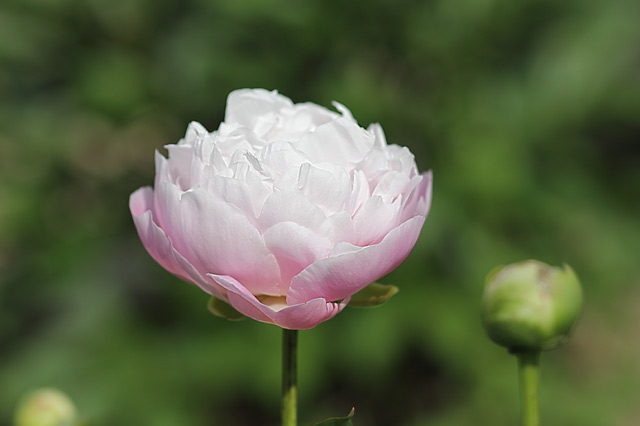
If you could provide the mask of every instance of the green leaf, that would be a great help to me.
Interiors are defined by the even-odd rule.
[[[354,426],[351,420],[355,412],[355,408],[352,408],[351,412],[345,417],[338,417],[330,418],[315,424],[314,426]]]
[[[386,285],[374,282],[352,296],[348,306],[355,307],[375,307],[383,304],[391,297],[396,294],[399,290],[395,285]]]
[[[207,308],[214,315],[228,320],[235,321],[240,320],[248,318],[239,312],[229,304],[222,300],[212,296],[208,303]]]

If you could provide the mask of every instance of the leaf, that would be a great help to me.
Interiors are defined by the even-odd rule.
[[[354,426],[351,420],[354,415],[355,409],[356,408],[352,408],[351,412],[345,417],[338,417],[330,418],[315,424],[314,426]]]
[[[228,320],[235,321],[240,320],[248,318],[239,312],[229,304],[222,300],[212,296],[208,303],[207,308],[214,315]]]
[[[348,306],[355,307],[374,307],[382,305],[391,297],[396,294],[399,290],[395,285],[386,285],[374,282],[369,285],[352,296]]]

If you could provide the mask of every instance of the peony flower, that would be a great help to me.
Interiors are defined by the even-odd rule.
[[[210,133],[199,123],[190,123],[184,138],[174,145],[167,145],[168,159],[156,152],[155,188],[143,187],[130,196],[130,209],[141,240],[151,256],[167,270],[229,304],[241,313],[256,320],[290,329],[308,329],[334,316],[344,308],[352,295],[397,267],[408,255],[415,244],[429,209],[431,196],[431,172],[419,174],[412,154],[407,148],[387,144],[381,127],[377,123],[361,129],[346,107],[334,102],[339,114],[311,103],[296,104],[274,91],[242,89],[232,92],[228,98],[225,120],[216,131]]]

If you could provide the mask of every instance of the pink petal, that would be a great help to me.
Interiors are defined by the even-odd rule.
[[[207,274],[212,279],[227,291],[227,296],[224,300],[228,301],[236,310],[246,316],[261,322],[273,323],[272,317],[275,312],[263,304],[241,284],[237,280],[232,277],[223,275]]]
[[[428,171],[421,175],[414,177],[411,184],[415,181],[418,184],[409,193],[405,198],[402,210],[403,210],[401,221],[404,221],[415,215],[422,215],[426,217],[430,208],[432,195],[432,172]]]
[[[203,277],[183,256],[174,249],[170,240],[163,231],[153,220],[153,214],[151,208],[153,204],[153,191],[151,187],[144,187],[133,193],[130,198],[130,208],[138,233],[143,244],[151,256],[163,267],[183,280],[196,284],[208,293],[220,298],[223,294],[222,289],[216,284]]]
[[[292,222],[281,222],[271,227],[264,232],[263,236],[268,249],[273,253],[277,260],[280,267],[282,282],[288,285],[292,277],[296,275],[305,268],[319,259],[327,257],[332,248],[332,243],[326,238],[320,236],[307,228]]]
[[[291,306],[283,309],[277,312],[274,319],[275,324],[283,328],[300,330],[313,328],[320,323],[332,318],[347,306],[349,299],[342,300],[341,302],[328,302],[323,298],[317,298],[304,303]]]
[[[131,213],[134,218],[141,215],[147,211],[153,210],[153,190],[151,186],[146,186],[141,188],[136,191],[130,196],[129,205]]]
[[[391,231],[379,244],[363,247],[354,247],[349,251],[343,251],[344,247],[340,248],[341,253],[313,263],[299,274],[293,278],[287,296],[287,303],[291,305],[303,303],[316,298],[324,298],[330,301],[340,300],[350,296],[394,269],[407,257],[416,242],[425,219],[425,216],[415,216]]]
[[[158,213],[158,223],[171,239],[176,250],[192,263],[201,274],[211,273],[234,276],[255,294],[278,295],[284,294],[280,281],[280,272],[275,258],[268,250],[261,235],[240,210],[199,188],[183,193],[170,183],[162,182],[155,190],[155,206],[154,211]]]
[[[209,277],[216,281],[220,286],[227,290],[227,300],[239,312],[258,321],[274,324],[287,329],[309,329],[333,317],[347,305],[348,299],[338,303],[327,302],[324,298],[317,298],[304,303],[286,307],[277,311],[261,302],[240,283],[232,277],[210,274]]]

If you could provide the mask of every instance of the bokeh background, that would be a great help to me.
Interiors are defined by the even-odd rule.
[[[401,292],[379,310],[350,310],[300,336],[300,423],[306,425],[356,409],[356,426],[514,425],[519,417],[515,360],[485,337],[479,321],[479,302],[485,274],[494,266],[533,257],[553,264],[570,263],[581,277],[587,297],[583,317],[570,343],[543,357],[541,408],[544,425],[640,425],[640,3],[635,0],[424,0],[420,1],[258,0],[3,0],[0,6],[0,426],[10,425],[16,402],[25,391],[46,385],[66,390],[93,425],[250,426],[279,424],[280,333],[278,328],[250,321],[230,323],[208,314],[206,294],[166,273],[148,256],[139,241],[128,210],[128,194],[154,180],[153,151],[179,139],[192,119],[215,131],[223,117],[226,94],[244,86],[276,89],[298,102],[312,101],[328,107],[333,99],[347,105],[362,125],[380,121],[390,142],[411,147],[421,170],[433,169],[435,181],[433,207],[417,245],[407,262],[382,281],[399,285]]]

